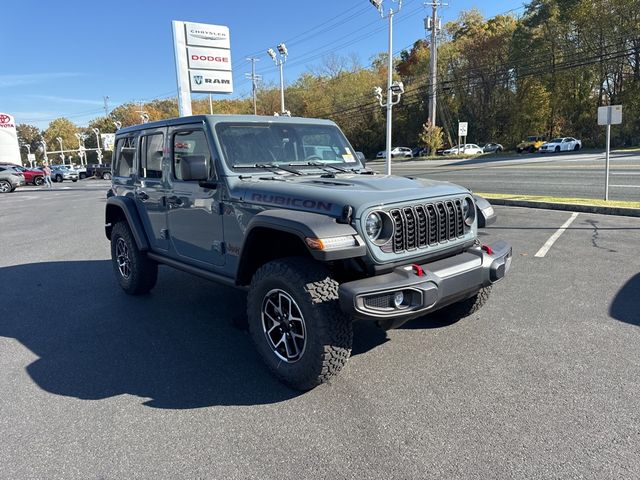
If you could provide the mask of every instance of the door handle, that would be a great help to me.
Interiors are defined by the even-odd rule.
[[[136,195],[139,199],[144,201],[149,199],[149,195],[144,192],[144,191],[140,191],[136,193]]]
[[[180,197],[176,196],[171,196],[166,198],[167,205],[180,206],[184,203]]]

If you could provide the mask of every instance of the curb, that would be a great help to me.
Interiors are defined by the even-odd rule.
[[[566,211],[607,215],[634,217],[640,217],[640,209],[617,207],[593,206],[589,205],[569,204],[564,204],[545,202],[519,200],[499,199],[495,199],[487,196],[486,199],[493,205],[521,207],[545,209]]]

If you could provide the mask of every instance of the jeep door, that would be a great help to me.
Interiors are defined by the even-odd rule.
[[[166,208],[164,199],[167,193],[167,186],[166,175],[163,175],[163,161],[166,151],[166,127],[143,130],[139,135],[139,152],[137,164],[137,174],[134,189],[138,209],[153,250],[164,252],[168,251]]]
[[[166,198],[167,208],[167,219],[170,241],[170,256],[204,268],[224,265],[221,188],[213,188],[217,179],[214,158],[204,127],[200,124],[196,124],[171,127],[169,131],[171,168],[170,181],[171,191]],[[183,178],[183,160],[205,161],[207,166],[209,188],[202,187],[199,180],[190,180]]]

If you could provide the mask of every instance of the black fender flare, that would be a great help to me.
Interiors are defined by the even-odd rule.
[[[323,261],[327,261],[366,256],[366,245],[356,230],[350,225],[337,222],[335,218],[322,214],[300,211],[276,209],[269,209],[256,214],[250,221],[246,231],[244,244],[240,256],[241,260],[243,258],[244,248],[252,231],[257,228],[266,228],[293,234],[301,240],[313,258]],[[353,235],[356,245],[328,251],[310,249],[305,240],[307,238],[327,238]]]
[[[149,251],[149,243],[146,236],[143,224],[136,207],[134,198],[122,196],[110,196],[106,201],[105,224],[105,233],[108,239],[111,240],[111,232],[115,220],[124,216],[130,228],[136,242],[137,247],[141,251]]]

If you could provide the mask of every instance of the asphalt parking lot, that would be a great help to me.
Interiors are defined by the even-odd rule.
[[[497,207],[499,221],[481,234],[485,243],[502,237],[513,244],[514,258],[509,278],[495,286],[489,303],[476,315],[453,323],[436,314],[387,333],[370,324],[356,324],[353,355],[343,373],[332,383],[303,394],[289,390],[270,377],[251,345],[249,335],[235,324],[245,309],[245,294],[163,267],[155,290],[146,297],[128,297],[116,286],[111,269],[109,247],[103,232],[103,214],[107,181],[56,184],[52,191],[29,187],[0,197],[0,407],[0,478],[94,479],[151,478],[299,479],[304,478],[417,478],[581,478],[604,479],[640,478],[640,260],[640,219],[579,213],[550,247],[548,241],[573,215],[569,212]]]

